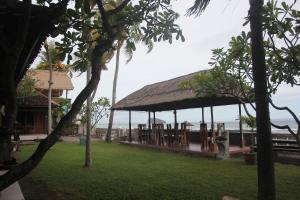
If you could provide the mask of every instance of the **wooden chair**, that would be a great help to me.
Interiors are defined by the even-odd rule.
[[[187,124],[185,123],[181,123],[181,132],[180,130],[181,134],[180,141],[180,146],[184,147],[189,146],[189,136],[187,128]]]
[[[164,136],[163,132],[164,126],[163,124],[152,124],[153,136],[154,144],[161,145],[159,146],[164,145]]]
[[[178,123],[175,123],[174,128],[174,138],[173,145],[178,146],[179,144],[179,136]]]
[[[208,137],[207,124],[205,123],[201,123],[200,126],[200,135],[201,149],[205,151],[209,150],[208,149]]]
[[[164,146],[164,124],[158,124],[158,142],[160,146]]]
[[[140,144],[141,142],[141,144],[146,142],[146,124],[138,124],[138,138]]]
[[[172,128],[171,124],[167,124],[167,146],[169,146],[169,147],[173,145],[174,137]]]

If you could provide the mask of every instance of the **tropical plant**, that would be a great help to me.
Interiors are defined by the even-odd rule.
[[[17,98],[21,99],[32,96],[36,95],[37,93],[34,86],[35,86],[36,80],[31,77],[30,75],[26,74],[18,85],[17,88]],[[35,72],[29,71],[29,73],[33,73]]]
[[[56,124],[60,121],[63,116],[67,114],[68,111],[71,107],[71,101],[69,99],[65,99],[59,98],[59,100],[55,102],[58,102],[59,104],[59,106],[53,109],[53,117],[55,120],[55,124]]]
[[[118,75],[119,67],[120,51],[125,41],[125,50],[127,57],[128,55],[127,63],[132,59],[133,53],[136,49],[135,43],[143,42],[146,45],[148,49],[147,53],[149,53],[153,48],[153,42],[150,40],[145,39],[143,34],[139,31],[138,26],[139,25],[134,25],[136,26],[132,26],[129,30],[125,30],[121,31],[121,33],[118,38],[116,46],[116,65],[114,77],[113,81],[112,100],[112,106],[115,104],[116,100],[116,92]],[[110,142],[111,140],[111,134],[114,116],[114,111],[113,108],[110,112],[110,114],[107,133],[105,141]]]
[[[48,53],[49,50],[50,57],[51,55],[52,66],[54,71],[63,71],[68,72],[70,68],[70,65],[67,65],[63,63],[63,58],[61,58],[60,54],[60,50],[55,46],[54,42],[50,42],[48,45],[48,50],[48,51],[41,51],[40,56],[39,56],[41,60],[39,64],[36,67],[36,69],[41,70],[49,70],[50,64],[49,66],[48,55],[49,57]]]
[[[243,124],[244,122],[249,128],[250,126],[252,133],[253,131],[257,126],[256,125],[256,118],[252,116],[241,116],[241,120]]]
[[[240,119],[242,123],[246,124],[247,126],[251,128],[251,153],[254,150],[253,147],[255,143],[254,138],[254,134],[253,130],[257,127],[256,124],[256,118],[252,116],[241,116],[241,119]]]
[[[93,102],[91,106],[91,128],[94,128],[99,122],[99,121],[105,117],[108,118],[109,114],[109,109],[111,105],[110,104],[109,99],[105,97],[101,97],[96,101]],[[87,122],[87,105],[83,105],[79,113],[79,117],[80,121],[82,124],[86,124]]]

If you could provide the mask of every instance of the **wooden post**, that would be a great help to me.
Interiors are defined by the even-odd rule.
[[[151,145],[151,121],[150,123],[151,114],[149,110],[148,115],[148,141]]]
[[[214,127],[214,119],[213,110],[213,106],[210,107],[211,113],[211,127],[213,133]]]
[[[204,114],[204,107],[202,107],[202,123],[205,123]]]
[[[244,139],[242,126],[242,122],[241,117],[242,117],[241,112],[241,104],[239,104],[239,129],[241,137],[241,142],[240,146],[243,147],[244,147]]]
[[[53,68],[52,63],[52,59],[51,54],[49,50],[47,40],[46,40],[44,44],[45,49],[47,54],[47,59],[49,66],[49,72],[48,89],[48,128],[47,135],[51,133],[52,129],[52,83],[53,85],[52,74]]]
[[[153,111],[153,125],[154,123],[153,128],[154,126],[153,131],[154,137],[153,135],[155,142],[155,144],[161,145],[160,142],[160,137],[159,128],[156,124],[156,113],[157,112]]]
[[[178,111],[174,110],[174,125],[175,139],[175,145],[178,145],[179,143],[178,129],[177,116],[177,112]]]
[[[129,110],[129,142],[132,142],[131,129],[131,110]]]
[[[91,111],[92,101],[91,97],[90,95],[87,99],[86,113],[86,119],[87,117],[86,126],[86,142],[85,163],[85,167],[90,167],[91,165],[91,149],[90,145],[91,141],[91,127],[92,109]],[[88,85],[88,84],[91,79],[91,65],[88,65],[86,66],[87,70],[87,80],[86,85]]]
[[[176,125],[177,121],[177,112],[178,111],[174,110],[174,122]],[[175,127],[175,126],[174,125],[174,127]]]

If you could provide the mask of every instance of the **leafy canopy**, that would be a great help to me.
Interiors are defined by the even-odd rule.
[[[99,123],[100,120],[105,117],[108,118],[109,114],[110,103],[109,99],[105,97],[101,97],[96,101],[92,102],[91,109],[91,122],[92,128],[95,127],[96,124]],[[81,123],[85,124],[87,121],[87,106],[85,105],[83,105],[80,111],[79,116]]]
[[[18,84],[17,89],[17,98],[21,98],[20,99],[32,96],[35,96],[37,93],[35,89],[35,86],[36,80],[32,78],[29,74],[26,74],[22,79],[20,83]],[[34,73],[31,71],[29,71],[29,73]]]
[[[74,0],[74,7],[69,7],[66,15],[62,17],[57,30],[54,36],[59,34],[63,35],[61,41],[55,43],[60,51],[61,58],[67,58],[67,64],[70,64],[72,59],[74,69],[84,72],[89,62],[92,52],[100,38],[106,39],[110,33],[116,38],[114,45],[114,49],[116,46],[116,41],[122,37],[126,38],[126,47],[132,51],[136,51],[135,43],[137,39],[146,44],[151,46],[151,42],[167,41],[172,44],[174,36],[176,40],[180,39],[184,41],[184,37],[180,28],[175,22],[179,15],[173,11],[170,0],[158,0],[130,1],[126,0],[122,1],[114,0],[107,0],[103,1],[103,6],[106,12],[105,16],[108,20],[110,30],[102,25],[103,17],[99,11],[95,8],[95,4],[99,1],[78,0]],[[102,65],[108,62],[114,53],[108,51],[101,61]],[[52,1],[42,0],[37,1],[41,4],[51,4]],[[138,35],[138,37],[131,37],[131,35]],[[121,7],[123,9],[117,9]]]
[[[48,46],[48,50],[51,58],[52,67],[54,71],[68,71],[70,66],[63,63],[63,60],[60,55],[60,51],[55,45],[53,42],[50,42]],[[41,70],[49,70],[50,65],[49,62],[49,56],[47,51],[46,50],[41,52],[39,58],[40,56],[41,60],[40,62],[36,67],[36,69]]]
[[[268,92],[270,96],[276,92],[278,87],[282,82],[292,86],[299,85],[300,71],[299,59],[300,53],[300,46],[299,42],[300,36],[300,11],[294,9],[295,4],[288,5],[284,2],[280,5],[275,1],[269,1],[264,7],[263,20],[265,53],[267,68],[268,88]],[[194,84],[191,87],[200,92],[215,92],[233,94],[240,94],[247,98],[253,98],[253,93],[250,92],[253,87],[252,60],[250,38],[250,34],[243,31],[240,35],[231,39],[228,49],[220,48],[212,50],[213,55],[210,64],[213,68],[212,72],[207,74],[202,74],[195,78]],[[250,21],[247,16],[245,25]],[[238,90],[232,90],[238,88]]]

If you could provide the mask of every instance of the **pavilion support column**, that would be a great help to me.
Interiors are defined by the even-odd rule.
[[[205,123],[204,112],[204,107],[202,107],[202,123]]]
[[[151,114],[149,110],[148,115],[148,143],[151,144],[151,120],[150,122]]]
[[[178,145],[179,143],[178,129],[177,116],[177,112],[178,111],[174,110],[174,126],[175,140],[175,145]]]
[[[131,110],[129,110],[129,142],[132,142],[132,133],[131,130],[132,132],[131,125]]]
[[[213,106],[210,107],[211,115],[211,128],[213,134],[214,128],[214,119],[213,110]]]
[[[241,104],[239,104],[239,129],[241,137],[241,142],[240,146],[243,147],[244,147],[245,143],[244,145],[244,138],[242,126],[242,122],[241,117],[242,117],[241,112]]]
[[[156,119],[155,110],[153,113],[153,137],[155,142],[154,143],[156,146],[158,142],[158,138],[156,137],[158,137],[157,133],[158,135],[156,125]]]

